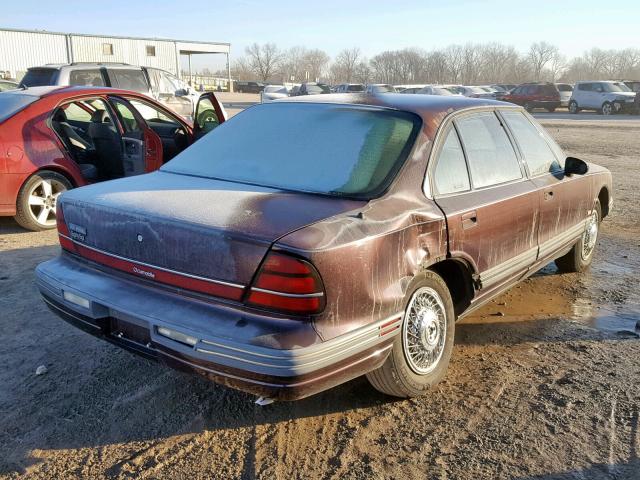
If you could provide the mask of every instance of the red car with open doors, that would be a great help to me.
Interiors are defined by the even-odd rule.
[[[35,231],[54,228],[56,224],[55,211],[57,197],[66,190],[92,183],[140,174],[156,170],[199,138],[226,120],[226,112],[213,93],[202,94],[198,103],[194,125],[157,102],[139,93],[109,88],[75,87],[36,87],[0,93],[0,216],[13,216],[22,227]]]

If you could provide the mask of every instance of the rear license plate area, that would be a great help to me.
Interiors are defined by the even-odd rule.
[[[139,344],[139,345],[146,346],[151,343],[151,336],[148,328],[142,327],[113,317],[111,318],[110,333],[111,336],[122,340],[122,339]]]

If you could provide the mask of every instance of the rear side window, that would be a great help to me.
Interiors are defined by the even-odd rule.
[[[57,79],[57,75],[58,71],[54,69],[29,69],[23,78],[20,83],[21,86],[30,87],[55,85]]]
[[[543,135],[521,112],[502,112],[503,117],[515,136],[532,176],[563,170],[561,166]]]
[[[461,192],[470,190],[470,183],[464,154],[457,134],[454,128],[450,128],[438,157],[434,177],[435,189],[437,193],[443,195]]]
[[[519,163],[512,145],[504,129],[493,112],[484,112],[464,117],[456,122],[466,152],[472,181],[475,188],[481,188],[523,178]]]
[[[577,88],[581,91],[591,91],[592,89],[592,84],[588,83],[582,83],[584,84],[579,84]]]
[[[558,91],[556,87],[552,85],[543,85],[538,87],[540,89],[540,93],[544,95],[553,95],[558,93]]]
[[[100,70],[98,69],[93,69],[91,70],[75,70],[70,72],[69,77],[69,81],[70,85],[79,86],[106,86]]]
[[[109,70],[109,75],[111,79],[112,86],[124,89],[144,93],[146,93],[150,90],[142,70],[127,70],[115,69],[113,70]]]

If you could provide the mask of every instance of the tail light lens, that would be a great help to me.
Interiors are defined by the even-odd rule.
[[[306,315],[319,313],[324,309],[325,303],[324,285],[316,269],[311,263],[287,254],[275,252],[269,252],[256,277],[248,295],[246,304],[285,313],[302,314]]]
[[[74,243],[70,239],[70,233],[65,221],[62,205],[59,203],[56,207],[56,224],[58,232],[59,242],[62,248],[71,252],[75,252],[75,247]]]

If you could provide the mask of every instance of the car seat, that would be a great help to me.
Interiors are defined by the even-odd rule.
[[[95,146],[97,161],[96,165],[101,178],[106,179],[111,179],[123,177],[124,173],[122,158],[122,151],[121,138],[106,110],[100,109],[92,113],[88,133]]]
[[[57,132],[63,143],[78,165],[82,175],[87,180],[92,181],[97,179],[97,170],[95,166],[88,162],[92,160],[95,153],[94,147],[88,141],[81,137],[71,125],[67,122],[67,118],[63,109],[59,108],[54,114],[52,118],[52,127]]]

